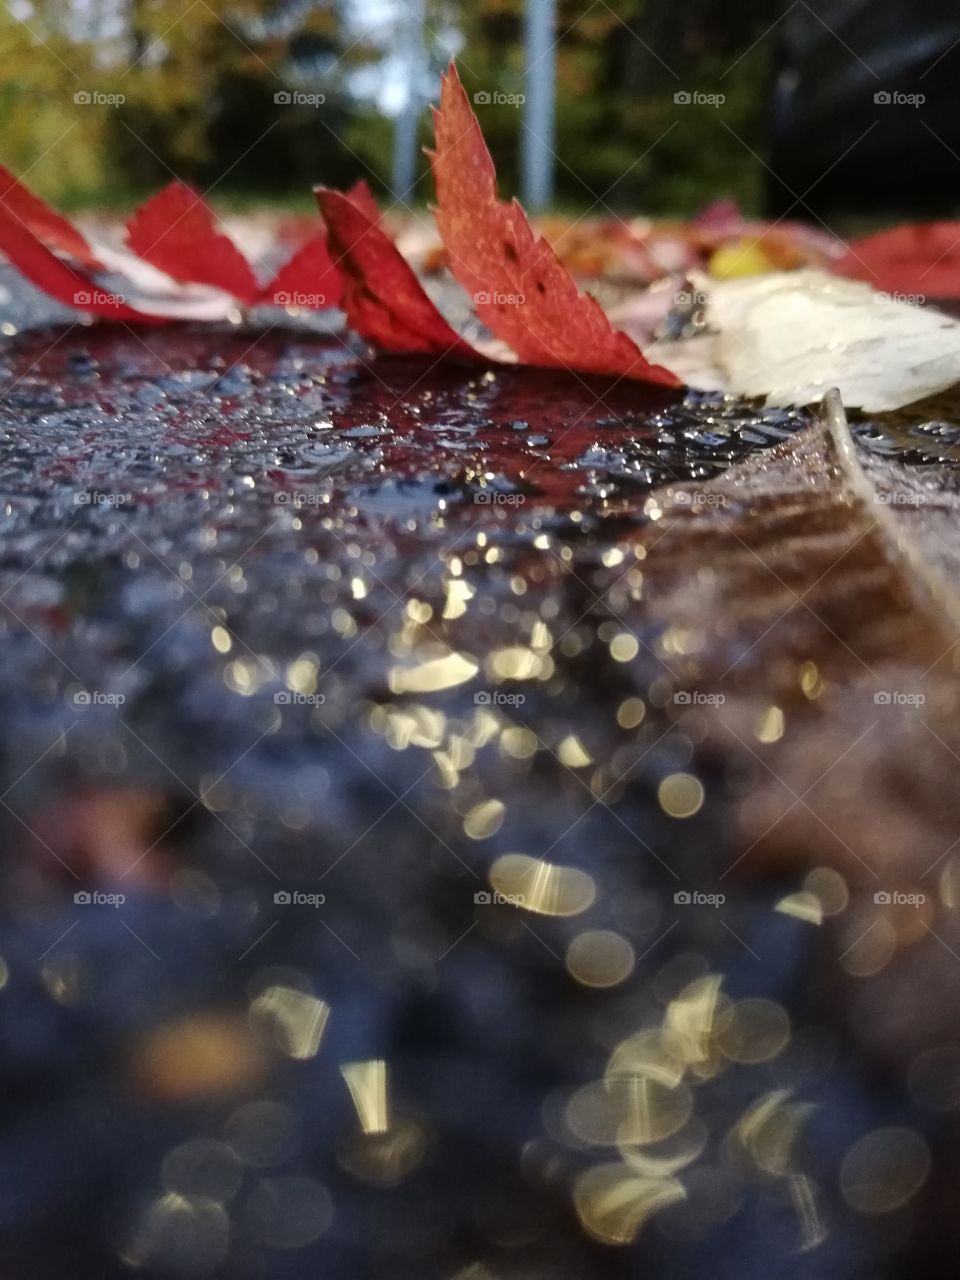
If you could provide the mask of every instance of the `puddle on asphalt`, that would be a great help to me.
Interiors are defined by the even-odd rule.
[[[6,1214],[37,1277],[68,1233],[78,1275],[122,1275],[124,1256],[148,1274],[270,1275],[282,1248],[286,1276],[422,1278],[424,1257],[451,1276],[633,1276],[639,1259],[670,1280],[709,1262],[716,1278],[795,1266],[798,1242],[824,1250],[844,1277],[876,1274],[857,1216],[838,1210],[828,1232],[809,1165],[796,1163],[787,1136],[801,1121],[773,1091],[795,1087],[821,1107],[818,1177],[829,1178],[854,1093],[863,1125],[878,1127],[910,1109],[865,1091],[854,1051],[802,993],[816,938],[807,921],[772,909],[790,884],[724,887],[730,910],[677,910],[678,892],[719,893],[725,805],[750,779],[727,776],[702,725],[676,715],[677,672],[696,658],[696,631],[647,610],[647,591],[667,593],[668,563],[656,569],[654,487],[702,479],[791,438],[809,414],[547,372],[368,359],[361,349],[297,331],[76,329],[23,334],[4,349],[7,388],[0,403],[0,632],[6,904],[0,932],[8,1093],[19,1097],[18,1143],[0,1155],[35,1176],[7,1178]],[[957,458],[957,425],[898,417],[854,428],[870,446],[917,463]],[[645,1115],[588,1085],[624,1058],[650,1086]],[[670,589],[706,599],[711,547],[685,542]],[[779,1140],[756,1155],[761,1125],[725,1137],[763,1096]],[[768,1221],[761,1248],[747,1219]]]

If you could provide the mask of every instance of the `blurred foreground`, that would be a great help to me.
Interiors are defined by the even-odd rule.
[[[5,348],[2,587],[4,904],[0,932],[4,1123],[0,1146],[0,1255],[8,1280],[177,1275],[565,1280],[607,1276],[828,1277],[933,1276],[949,1243],[956,1149],[941,1117],[960,1104],[955,832],[956,687],[949,638],[916,601],[868,517],[836,489],[835,467],[816,438],[795,442],[809,415],[528,370],[467,370],[408,360],[369,361],[339,338],[284,325],[156,332],[50,327],[19,336]],[[960,430],[944,404],[856,428],[865,446],[908,463],[915,494],[951,491]],[[754,468],[708,481],[751,455]]]

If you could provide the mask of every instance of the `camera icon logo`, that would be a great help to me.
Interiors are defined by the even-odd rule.
[[[74,704],[78,706],[87,706],[91,704],[91,694],[85,690],[79,690],[74,694],[73,699]]]
[[[489,292],[485,291],[478,291],[473,296],[473,301],[475,305],[489,305],[491,302],[491,296]]]
[[[874,103],[878,105],[885,105],[890,104],[892,100],[891,93],[888,91],[877,91],[874,95]]]
[[[285,291],[279,291],[274,294],[273,301],[276,306],[286,306],[291,304],[292,300],[291,295]]]
[[[285,505],[290,503],[290,494],[285,491],[279,491],[274,494],[274,501],[275,505]]]
[[[890,692],[881,690],[874,694],[874,703],[877,705],[890,705],[892,700]]]
[[[686,691],[679,691],[674,694],[673,700],[676,705],[690,705],[692,702],[692,695]]]
[[[875,904],[880,905],[890,905],[892,901],[892,894],[888,891],[878,891],[874,893],[873,899]]]
[[[677,105],[689,105],[692,100],[691,95],[689,91],[677,91],[674,95],[674,103]]]
[[[78,105],[89,105],[92,100],[91,93],[88,91],[77,91],[74,95],[74,103]]]
[[[674,903],[677,905],[689,905],[691,902],[691,894],[687,891],[677,891],[674,895]]]
[[[292,695],[290,691],[286,690],[280,690],[275,693],[273,700],[276,705],[290,705],[292,701]]]
[[[285,890],[275,891],[273,899],[275,905],[289,905],[292,901],[290,892]]]
[[[492,98],[489,91],[481,90],[473,94],[473,102],[477,105],[490,105]]]
[[[77,905],[88,905],[92,902],[91,892],[84,890],[74,892],[74,903]]]
[[[292,101],[292,94],[288,91],[277,91],[274,95],[274,103],[278,105],[290,105]]]
[[[474,701],[475,705],[490,705],[493,700],[489,691],[478,691],[474,696]]]
[[[488,905],[492,903],[492,894],[488,891],[479,891],[474,894],[474,903],[480,905]]]
[[[489,505],[492,501],[492,496],[489,492],[483,491],[479,491],[474,496],[475,503],[481,505]]]

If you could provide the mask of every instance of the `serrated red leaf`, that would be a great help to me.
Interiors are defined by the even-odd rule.
[[[494,335],[509,345],[523,362],[584,372],[629,377],[672,387],[682,385],[669,370],[649,363],[634,342],[624,333],[614,330],[595,298],[581,292],[548,243],[533,231],[519,203],[498,200],[494,164],[455,68],[452,64],[442,81],[440,108],[434,112],[436,149],[429,153],[437,190],[436,222],[449,256],[450,271],[473,300],[474,309]]]
[[[163,322],[163,317],[147,315],[126,304],[116,295],[106,292],[87,276],[58,258],[23,221],[12,216],[8,210],[0,204],[0,248],[19,272],[45,293],[68,306],[108,319],[153,323]]]
[[[833,268],[840,274],[865,281],[878,290],[909,297],[960,298],[960,221],[938,221],[925,223],[906,224],[852,241],[847,252]]]
[[[207,285],[224,291],[250,306],[259,299],[260,290],[250,266],[240,251],[224,233],[218,230],[213,214],[198,193],[178,180],[169,184],[139,208],[127,224],[127,243],[132,251],[145,261],[180,282]]]
[[[71,222],[51,208],[6,169],[0,166],[0,206],[11,220],[18,221],[50,250],[64,254],[85,267],[98,269],[99,265],[84,237]]]
[[[331,255],[343,275],[343,293],[341,304],[351,326],[366,340],[389,352],[448,354],[475,359],[479,357],[441,315],[390,238],[377,224],[372,211],[345,194],[319,187],[314,192],[327,225]]]

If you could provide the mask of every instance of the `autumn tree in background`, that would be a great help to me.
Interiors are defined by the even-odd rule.
[[[299,189],[325,175],[331,181],[344,177],[344,164],[329,163],[337,148],[337,82],[327,87],[322,129],[315,109],[277,103],[276,96],[302,80],[304,88],[317,91],[324,66],[336,64],[341,11],[335,4],[265,6],[254,0],[96,0],[74,13],[56,0],[24,1],[0,12],[0,81],[5,123],[0,159],[43,193],[70,202],[113,197],[120,201],[152,188],[174,173],[204,186],[223,183],[225,190],[258,193]]]
[[[62,7],[52,5],[4,5],[0,11],[0,104],[4,121],[0,159],[39,190],[52,195],[101,190],[112,179],[112,160],[104,146],[110,130],[103,111],[77,111],[73,96],[96,82],[92,45],[75,39],[62,19]]]
[[[0,11],[0,102],[5,110],[0,161],[60,203],[128,203],[176,173],[222,201],[274,199],[308,204],[312,184],[345,185],[363,176],[389,198],[396,96],[404,81],[397,50],[411,7],[400,0],[88,0],[13,0]],[[733,16],[712,0],[608,0],[558,0],[556,170],[558,202],[578,209],[594,206],[598,197],[617,211],[689,212],[710,193],[728,192],[751,200],[759,188],[771,42],[763,39],[750,49],[769,10],[768,0],[746,0]],[[481,106],[480,116],[506,192],[517,191],[517,156],[525,120],[511,97],[524,92],[523,0],[425,0],[422,57],[413,91],[422,108],[422,139],[428,142],[430,123],[426,109],[451,53],[456,53],[467,91],[505,95]],[[673,97],[678,88],[721,89],[726,99],[722,116],[707,107],[678,112]],[[276,102],[278,93],[322,94],[323,106]],[[76,94],[124,95],[121,107],[75,102]],[[407,199],[428,199],[425,180]],[[724,73],[737,60],[736,75]]]

